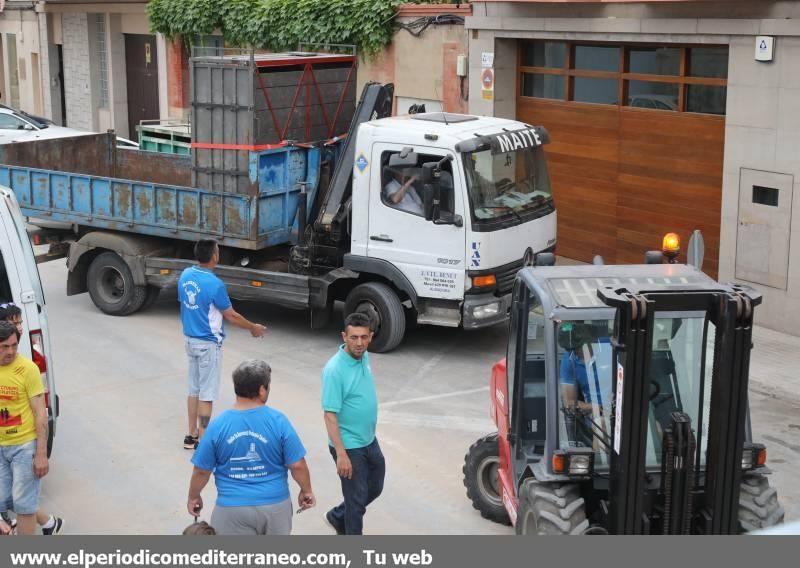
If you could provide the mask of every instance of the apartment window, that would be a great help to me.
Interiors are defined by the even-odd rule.
[[[19,77],[19,72],[17,54],[17,50],[16,35],[9,33],[7,36],[7,41],[9,80],[10,93],[9,94],[9,100],[12,107],[18,109],[20,108]]]
[[[677,46],[626,44],[601,44],[536,40],[521,43],[519,57],[519,88],[520,96],[671,112],[685,112],[724,115],[726,111],[728,62],[728,48],[724,46]]]
[[[108,60],[106,34],[106,19],[105,14],[93,14],[95,38],[95,47],[99,71],[98,75],[99,101],[100,108],[109,108]]]

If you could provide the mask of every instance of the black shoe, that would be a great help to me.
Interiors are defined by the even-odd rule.
[[[345,535],[346,533],[344,527],[341,527],[336,523],[331,511],[328,511],[325,516],[326,521],[335,531],[337,535]]]
[[[54,519],[54,525],[49,529],[42,527],[42,534],[46,536],[51,536],[60,534],[63,526],[63,519],[56,517],[50,517]]]
[[[189,450],[196,450],[198,442],[198,437],[188,435],[184,437],[183,445],[184,449]]]

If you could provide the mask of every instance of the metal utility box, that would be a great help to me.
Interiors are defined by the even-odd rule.
[[[226,49],[222,56],[217,48],[195,48],[191,61],[193,180],[196,187],[216,192],[255,195],[258,191],[258,181],[250,176],[250,153],[271,149],[290,141],[297,143],[325,140],[347,132],[356,104],[355,77],[356,55],[302,52],[258,54],[252,51]]]

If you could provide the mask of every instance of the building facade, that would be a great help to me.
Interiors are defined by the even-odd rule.
[[[2,45],[0,56],[0,84],[4,104],[50,118],[59,124],[92,131],[115,130],[120,136],[136,138],[135,130],[140,121],[186,117],[188,103],[188,57],[180,41],[170,42],[159,34],[152,34],[145,12],[146,2],[121,0],[116,2],[53,0],[26,2],[9,0],[4,3],[0,18]]]
[[[470,60],[470,112],[515,118],[548,127],[553,141],[547,152],[559,216],[558,253],[585,261],[600,253],[610,262],[640,262],[645,250],[658,248],[662,234],[674,230],[686,240],[694,229],[702,229],[706,246],[704,270],[723,281],[739,281],[760,289],[765,302],[756,314],[760,324],[800,335],[800,243],[791,244],[800,238],[800,190],[800,3],[791,1],[748,0],[648,2],[571,0],[523,1],[480,0],[473,3],[474,16],[467,18]]]

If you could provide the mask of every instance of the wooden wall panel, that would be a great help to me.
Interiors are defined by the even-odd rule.
[[[558,254],[589,262],[595,254],[602,254],[609,263],[640,263],[645,251],[659,248],[664,232],[678,232],[685,247],[694,228],[702,230],[706,246],[704,270],[713,277],[717,277],[724,140],[724,117],[655,111],[622,107],[551,101],[519,97],[517,118],[528,123],[546,126],[551,136],[551,144],[546,148],[558,214]]]

